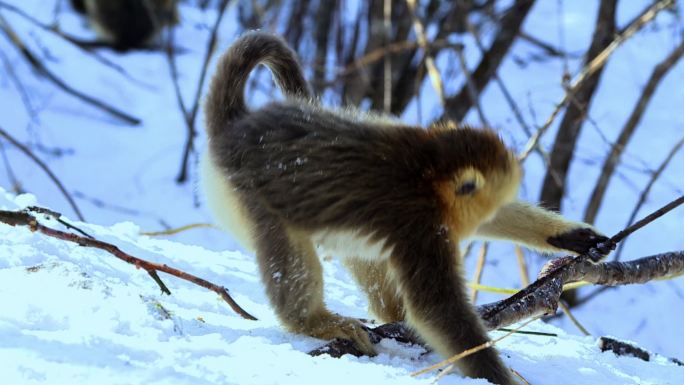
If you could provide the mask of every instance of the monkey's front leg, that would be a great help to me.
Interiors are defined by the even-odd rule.
[[[364,354],[372,356],[376,353],[363,324],[354,318],[344,317],[329,311],[323,302],[323,279],[322,268],[311,241],[305,235],[288,228],[275,216],[263,212],[254,216],[256,225],[255,234],[255,241],[258,262],[270,301],[282,324],[292,332],[304,334],[317,338],[328,340],[339,338],[352,340]]]
[[[507,239],[541,251],[560,251],[565,250],[580,254],[584,254],[596,248],[598,253],[595,258],[605,255],[614,247],[606,236],[599,233],[592,227],[586,223],[570,221],[560,215],[533,205],[518,200],[501,207],[490,221],[483,223],[477,230],[476,236],[491,239]]]
[[[467,291],[459,268],[455,266],[453,255],[457,252],[455,247],[459,243],[448,239],[444,232],[436,229],[425,234],[416,234],[417,241],[403,244],[397,244],[390,259],[390,266],[400,287],[408,324],[433,348],[446,358],[482,344],[489,340],[482,322],[467,298]],[[513,384],[509,371],[500,359],[495,348],[488,348],[463,358],[458,364],[465,375],[476,378],[484,378],[496,384]]]

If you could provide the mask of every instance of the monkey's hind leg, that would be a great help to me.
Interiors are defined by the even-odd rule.
[[[344,317],[329,311],[325,306],[323,299],[323,280],[322,267],[310,239],[304,234],[288,228],[277,218],[263,211],[256,221],[255,241],[257,258],[270,301],[283,325],[290,331],[326,340],[338,338],[352,340],[365,355],[374,356],[376,352],[362,323],[354,318]]]
[[[359,258],[344,258],[344,265],[351,271],[361,288],[368,297],[369,305],[369,311],[382,322],[386,323],[395,322],[399,322],[404,320],[404,313],[402,299],[399,295],[397,287],[390,274],[387,261],[383,261],[377,262]]]

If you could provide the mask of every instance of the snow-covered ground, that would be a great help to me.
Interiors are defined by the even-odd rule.
[[[295,384],[305,383],[430,383],[432,376],[412,378],[407,374],[439,360],[435,354],[423,355],[421,349],[385,342],[377,358],[311,358],[305,353],[323,342],[281,331],[266,301],[252,256],[244,253],[230,237],[212,228],[188,230],[172,237],[174,242],[140,236],[139,232],[212,221],[204,206],[196,207],[196,158],[192,163],[190,184],[175,184],[186,129],[177,105],[164,54],[141,51],[124,55],[103,51],[99,53],[127,70],[127,77],[2,7],[0,13],[47,66],[75,88],[102,99],[144,120],[142,126],[127,126],[55,88],[53,84],[36,75],[4,36],[0,37],[0,125],[46,161],[75,197],[89,224],[81,225],[94,235],[140,257],[169,264],[228,287],[238,303],[260,319],[256,322],[241,319],[211,292],[173,278],[164,278],[174,295],[164,297],[146,273],[103,253],[0,224],[0,384],[120,383]],[[558,337],[515,335],[499,343],[506,362],[533,384],[684,384],[684,369],[659,359],[649,363],[598,351],[594,338],[605,335],[632,340],[651,351],[682,359],[684,355],[684,279],[680,279],[610,290],[574,312],[594,337],[582,337],[565,317],[553,321],[557,327],[536,322],[525,329],[558,333]],[[672,15],[665,14],[621,47],[610,60],[590,112],[593,124],[585,124],[570,175],[570,192],[563,205],[566,216],[580,220],[604,155],[625,121],[654,65],[681,39],[681,26]],[[670,148],[684,133],[683,94],[684,63],[678,64],[659,87],[610,187],[596,226],[610,235],[622,229],[642,187]],[[519,41],[499,72],[530,122],[542,123],[562,96],[560,62],[551,60],[519,66],[512,57],[525,58],[539,50]],[[558,22],[563,23],[566,50],[581,53],[590,41],[597,1],[539,1],[525,24],[525,30],[558,44]],[[185,51],[178,57],[183,94],[189,104],[194,94],[208,31],[216,13],[184,5],[177,42]],[[684,209],[680,208],[636,233],[627,243],[623,260],[683,248]],[[37,195],[38,203],[76,218],[63,197],[39,168],[5,141],[0,141],[12,170],[25,190]],[[333,310],[352,316],[367,317],[365,300],[337,262],[326,260],[326,298]],[[484,113],[512,146],[519,147],[526,141],[497,87],[492,84],[482,95]],[[492,247],[482,283],[505,287],[521,286],[510,244]],[[684,152],[677,155],[654,188],[641,216],[684,193]],[[524,198],[535,201],[543,178],[542,162],[533,156],[526,164]],[[29,0],[9,2],[48,24],[52,19],[52,1]],[[76,36],[93,37],[81,18],[66,8],[58,17],[62,29]],[[223,51],[236,35],[234,3],[221,28],[218,50]],[[428,122],[439,112],[429,82],[425,82],[422,123]],[[648,1],[620,2],[619,25],[625,25]],[[34,198],[24,195],[16,198],[0,196],[1,209],[12,209],[32,203]],[[4,159],[0,159],[0,186],[8,190],[12,187]],[[486,383],[448,375],[441,383]],[[529,254],[530,273],[534,275],[544,261]],[[482,294],[479,300],[486,302],[502,298],[493,294]],[[416,123],[415,107],[401,118]],[[478,61],[475,50],[466,52],[471,66]],[[28,108],[20,96],[22,88],[31,96]],[[580,68],[579,59],[569,62],[573,74]],[[553,129],[542,141],[547,146],[554,137]],[[468,275],[473,270],[474,258],[466,260]],[[204,139],[202,131],[196,143],[201,149]],[[264,95],[256,93],[255,102],[264,101]],[[446,85],[451,92],[461,85]],[[477,124],[475,114],[467,119]]]
[[[129,222],[107,227],[77,223],[78,227],[97,238],[117,245],[126,252],[149,260],[177,267],[228,287],[237,302],[260,320],[246,320],[237,315],[214,293],[187,282],[161,274],[173,295],[163,295],[145,271],[119,260],[105,252],[50,238],[25,228],[0,224],[0,303],[4,304],[0,317],[0,356],[3,384],[13,385],[26,384],[279,384],[430,384],[436,374],[411,377],[410,373],[440,361],[440,357],[419,347],[403,345],[390,340],[381,341],[378,357],[310,357],[305,353],[324,344],[319,340],[283,332],[269,307],[257,277],[255,264],[250,256],[235,251],[217,252],[180,243],[140,236],[138,226]],[[499,344],[505,362],[533,384],[679,384],[684,376],[684,369],[658,356],[650,362],[600,352],[594,338],[573,336],[555,327],[537,321],[524,329],[557,334],[557,337],[515,334]],[[365,301],[333,260],[325,263],[326,296],[331,309],[346,314],[363,318]],[[0,191],[0,209],[13,210],[36,203],[34,196],[24,195],[15,198]],[[483,384],[487,381],[467,379],[451,373],[440,384]],[[60,226],[56,222],[44,221],[53,226]]]

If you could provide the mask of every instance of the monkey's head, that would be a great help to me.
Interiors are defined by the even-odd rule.
[[[479,129],[465,128],[438,130],[433,137],[440,159],[435,170],[433,186],[438,195],[444,216],[443,221],[462,238],[472,234],[480,224],[491,219],[499,208],[515,199],[521,179],[521,169],[514,153],[506,147],[495,132]]]

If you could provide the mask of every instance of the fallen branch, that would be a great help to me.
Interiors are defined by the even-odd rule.
[[[603,352],[610,351],[619,356],[630,356],[646,361],[650,361],[651,355],[648,351],[633,344],[622,341],[609,337],[599,337],[598,344],[599,349]],[[680,366],[684,366],[684,363],[676,358],[668,358],[669,361]]]
[[[659,254],[627,262],[617,262],[595,263],[591,261],[597,257],[595,252],[577,256],[570,256],[554,259],[543,268],[538,279],[530,285],[508,298],[494,303],[482,305],[476,308],[488,330],[498,329],[529,318],[555,313],[564,284],[573,282],[584,281],[600,285],[613,286],[647,282],[656,279],[684,274],[684,250]],[[617,233],[609,241],[617,244],[632,233],[678,206],[684,203],[683,195],[633,225]],[[397,331],[397,338],[391,337],[401,341],[406,340],[413,343],[421,343],[416,337],[402,332],[408,329],[401,322],[382,325],[368,330],[371,340],[375,341],[382,338],[382,334],[375,331],[389,329]],[[345,350],[349,343],[335,340],[309,354],[320,354],[327,353],[337,357],[346,354],[354,354],[356,348]]]
[[[158,285],[163,293],[170,295],[171,293],[167,286],[162,282],[157,273],[159,271],[163,272],[193,283],[217,293],[237,313],[245,319],[256,320],[256,318],[240,307],[229,294],[226,288],[212,283],[203,279],[166,265],[150,262],[133,256],[124,252],[114,245],[92,238],[58,230],[42,225],[29,211],[40,211],[52,217],[59,214],[55,213],[50,210],[41,208],[30,208],[22,211],[10,211],[0,210],[0,222],[13,226],[28,226],[33,232],[37,231],[51,237],[76,243],[81,246],[100,249],[108,252],[118,258],[137,267],[146,270]]]

